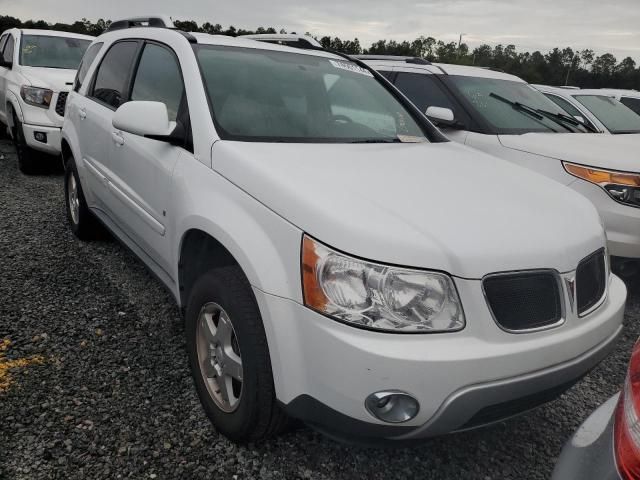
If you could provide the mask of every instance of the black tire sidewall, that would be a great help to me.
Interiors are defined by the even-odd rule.
[[[263,378],[267,375],[260,361],[268,351],[266,341],[263,346],[267,351],[260,351],[260,344],[252,341],[256,336],[264,338],[264,330],[260,332],[252,331],[256,326],[263,330],[262,321],[255,300],[248,284],[240,287],[232,275],[228,275],[234,267],[224,267],[203,275],[194,286],[188,304],[185,317],[186,323],[187,350],[196,388],[205,411],[219,432],[236,441],[250,440],[251,432],[258,422],[259,410],[268,406],[273,402],[273,398],[265,398],[263,385],[267,382],[273,383],[273,378]],[[227,313],[235,330],[243,365],[243,382],[240,402],[236,410],[230,413],[222,411],[210,396],[200,371],[197,352],[196,328],[200,312],[203,306],[211,301],[219,304]],[[269,364],[268,375],[272,371]]]
[[[28,175],[35,173],[35,159],[33,150],[27,145],[22,124],[17,117],[16,113],[12,110],[14,129],[12,135],[18,161],[18,167],[21,172]]]
[[[64,190],[67,220],[70,228],[77,237],[83,239],[90,239],[93,227],[92,215],[88,208],[84,195],[75,163],[73,157],[66,158],[64,178]],[[70,176],[74,176],[76,183],[77,192],[79,201],[78,224],[74,223],[71,214],[69,199],[69,184]]]

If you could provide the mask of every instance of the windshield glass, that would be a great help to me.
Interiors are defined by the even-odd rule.
[[[535,115],[535,110],[540,110],[554,114],[566,115],[566,112],[540,92],[526,83],[500,79],[463,76],[448,76],[460,93],[467,101],[478,117],[479,116],[489,125],[494,134],[519,134],[533,132],[564,132],[575,131],[582,132],[586,131],[583,127],[566,124],[570,131],[557,122],[543,115]],[[528,108],[517,108],[516,103]]]
[[[347,143],[362,142],[427,142],[422,129],[406,108],[367,71],[352,62],[313,55],[260,49],[198,45],[195,49],[205,83],[215,123],[222,138],[246,141],[313,142]]]
[[[574,95],[576,99],[597,117],[612,134],[635,133],[640,133],[640,116],[620,102],[610,97],[599,95]]]
[[[24,66],[66,69],[77,69],[83,56],[91,41],[82,39],[39,35],[24,35],[21,39],[20,54],[19,63]]]

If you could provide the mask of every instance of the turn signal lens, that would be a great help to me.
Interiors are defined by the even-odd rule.
[[[564,167],[567,172],[577,177],[602,186],[608,184],[624,185],[627,186],[640,187],[640,175],[629,173],[623,173],[592,168],[568,163],[564,163]]]
[[[617,407],[614,428],[614,447],[617,467],[622,480],[640,480],[640,420],[639,416],[640,410],[640,341],[634,347],[623,391],[621,392],[619,402]]]
[[[564,168],[569,174],[582,179],[599,186],[605,190],[613,200],[623,204],[636,207],[640,207],[640,174],[629,173],[590,168],[585,166],[568,163],[563,163]]]
[[[308,307],[342,322],[375,330],[391,332],[436,332],[457,331],[465,327],[465,318],[453,280],[444,273],[393,267],[363,260],[340,253],[304,235],[302,247],[302,271],[304,303]]]

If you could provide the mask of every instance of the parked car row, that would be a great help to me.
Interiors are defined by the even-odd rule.
[[[88,46],[66,101],[60,145],[65,171],[65,196],[69,225],[76,236],[88,241],[105,227],[140,258],[174,295],[185,316],[189,362],[203,407],[217,429],[235,441],[260,440],[283,430],[293,417],[335,436],[360,441],[406,441],[474,428],[516,415],[557,397],[604,359],[621,331],[627,288],[610,270],[609,253],[640,258],[638,210],[615,190],[635,189],[637,151],[616,137],[591,135],[583,124],[519,78],[485,69],[436,64],[405,57],[352,57],[323,50],[309,41],[286,38],[233,38],[178,31],[163,17],[120,20]],[[21,69],[24,53],[16,52],[7,70]],[[14,135],[19,124],[7,121]]]

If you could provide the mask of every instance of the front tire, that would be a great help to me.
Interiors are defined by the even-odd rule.
[[[260,441],[280,433],[288,424],[288,418],[277,404],[268,347],[261,316],[248,281],[239,267],[230,266],[213,269],[196,281],[191,293],[186,312],[186,329],[188,356],[197,392],[206,413],[218,431],[233,441],[242,442]]]
[[[91,240],[99,237],[101,232],[101,226],[89,209],[83,192],[74,159],[71,157],[66,160],[64,182],[66,211],[69,225],[74,235],[81,240]]]
[[[24,175],[32,175],[38,172],[38,153],[27,145],[22,124],[17,117],[15,111],[13,111],[13,122],[12,135],[18,161],[18,168]]]

